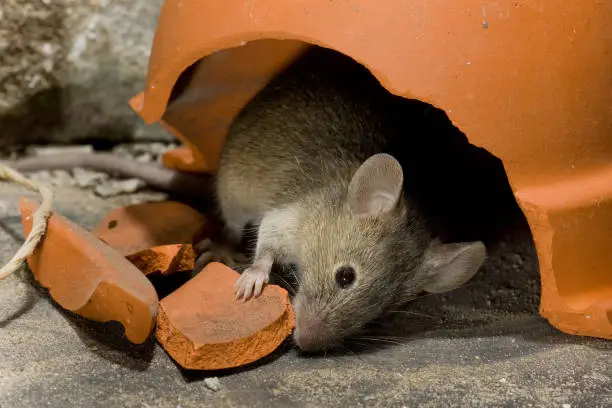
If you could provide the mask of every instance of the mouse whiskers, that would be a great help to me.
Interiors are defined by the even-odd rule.
[[[384,349],[388,344],[386,343],[382,344],[369,341],[366,340],[360,341],[354,338],[345,339],[345,344],[348,344],[344,347],[350,350],[350,347],[346,346],[356,346],[358,351],[365,351],[363,350],[375,351]]]
[[[436,317],[434,316],[418,312],[406,310],[387,310],[386,313],[393,314],[401,314],[412,315],[420,317],[423,317],[431,319],[436,319]]]
[[[357,340],[363,340],[371,342],[387,343],[390,344],[401,345],[405,344],[405,342],[400,340],[406,340],[401,338],[388,336],[358,336],[354,338]]]
[[[275,274],[274,277],[274,278],[279,280],[285,285],[283,285],[286,290],[293,296],[296,292],[296,288],[285,279],[281,276],[279,274]]]
[[[298,287],[301,286],[301,282],[297,272],[292,268],[289,268],[289,270]]]

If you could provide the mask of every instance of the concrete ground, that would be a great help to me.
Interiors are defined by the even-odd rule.
[[[153,339],[141,346],[134,346],[125,341],[116,325],[87,322],[64,311],[52,302],[46,293],[32,282],[28,270],[0,282],[0,408],[36,407],[263,407],[288,406],[321,407],[327,406],[420,407],[612,407],[612,342],[566,335],[557,331],[538,315],[539,286],[536,255],[525,222],[518,222],[500,233],[489,245],[490,256],[485,267],[469,285],[446,296],[428,296],[414,302],[406,313],[398,313],[378,329],[378,340],[364,350],[313,358],[303,357],[289,345],[265,361],[247,369],[211,374],[218,377],[221,389],[214,391],[206,387],[207,374],[182,372]],[[56,210],[86,227],[91,227],[108,210],[149,196],[142,194],[103,199],[74,188],[57,188]],[[21,223],[17,208],[18,197],[23,191],[11,185],[0,184],[0,262],[5,263],[22,243]]]

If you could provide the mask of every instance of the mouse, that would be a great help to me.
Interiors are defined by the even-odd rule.
[[[298,286],[291,302],[295,316],[294,343],[304,352],[319,352],[334,348],[389,310],[405,304],[423,292],[442,293],[461,287],[477,273],[487,256],[483,241],[448,241],[415,192],[423,171],[419,147],[427,145],[427,134],[411,128],[406,99],[392,94],[386,90],[369,70],[348,56],[322,47],[312,47],[273,79],[242,109],[230,127],[222,152],[213,187],[220,219],[223,223],[223,238],[216,241],[207,238],[195,244],[198,259],[195,274],[212,259],[232,263],[240,254],[237,250],[242,232],[249,223],[257,227],[254,254],[235,284],[235,297],[246,302],[258,297],[269,282],[271,269],[274,263],[296,265]]]

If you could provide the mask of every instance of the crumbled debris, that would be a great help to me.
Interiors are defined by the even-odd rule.
[[[51,185],[52,183],[51,181],[53,177],[50,171],[39,171],[41,172],[37,172],[29,174],[28,177],[34,181],[41,184]]]
[[[49,185],[55,187],[66,187],[73,186],[76,184],[70,173],[66,171],[62,170],[55,170],[51,171],[44,171],[33,173],[30,176],[31,179],[39,183]]]
[[[216,392],[220,390],[221,389],[221,385],[219,380],[218,377],[210,377],[204,379],[204,383],[206,387],[207,388],[211,390]]]
[[[104,173],[81,168],[76,168],[71,172],[74,178],[77,186],[81,188],[93,188],[101,184],[109,179],[110,177],[108,174]]]
[[[152,143],[142,143],[120,144],[113,148],[113,153],[117,154],[124,157],[133,157],[140,161],[144,162],[151,161],[149,162],[159,161],[164,153],[169,150],[176,148],[176,144],[172,143],[165,144],[163,143],[154,142]]]
[[[114,149],[113,147],[112,153],[120,157],[123,157],[128,158],[133,157],[133,155],[129,149],[128,150],[127,146],[122,144],[123,145],[117,145]]]
[[[109,197],[116,196],[122,194],[131,194],[136,192],[144,187],[145,185],[144,181],[134,178],[129,179],[121,180],[110,180],[106,183],[100,184],[94,188],[94,192],[98,195],[102,197]]]
[[[124,205],[133,205],[140,204],[148,202],[161,201],[167,200],[167,194],[162,192],[150,191],[144,190],[136,193],[124,196],[126,200]]]
[[[52,178],[51,182],[54,186],[61,187],[67,187],[76,185],[75,180],[74,180],[69,172],[64,170],[53,170],[51,172]]]
[[[84,168],[75,168],[69,171],[62,170],[42,171],[28,174],[29,177],[38,182],[54,187],[65,187],[76,186],[80,188],[89,190],[94,194],[105,198],[122,195],[127,195],[146,190],[146,185],[142,180],[133,178],[125,179],[119,175],[109,174]],[[140,143],[120,144],[112,148],[112,153],[118,156],[144,163],[152,163],[159,162],[163,154],[169,150],[176,148],[177,143],[166,143],[154,142],[150,143],[138,142]],[[73,145],[28,146],[23,154],[12,153],[9,159],[13,160],[23,156],[30,157],[72,154],[90,154],[95,153],[94,146],[87,144]]]
[[[136,161],[144,163],[149,163],[154,161],[153,157],[154,156],[148,153],[144,153],[135,157]]]

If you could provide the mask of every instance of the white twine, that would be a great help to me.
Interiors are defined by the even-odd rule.
[[[53,203],[53,192],[49,187],[37,183],[29,179],[23,175],[0,162],[0,179],[2,179],[18,183],[30,189],[38,192],[42,197],[42,202],[33,216],[33,221],[32,228],[24,243],[17,252],[0,271],[0,281],[21,268],[26,258],[32,254],[46,231],[47,225],[47,221],[50,215]]]

